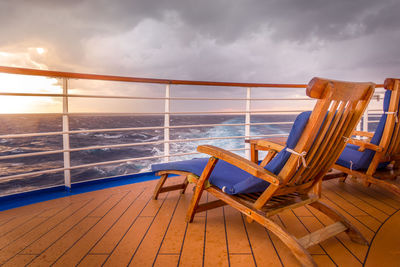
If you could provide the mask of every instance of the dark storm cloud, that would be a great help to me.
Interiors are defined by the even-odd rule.
[[[369,0],[325,0],[271,0],[267,1],[245,0],[217,0],[209,1],[187,0],[152,1],[148,0],[137,1],[81,0],[58,1],[50,0],[22,1],[16,0],[12,1],[0,0],[0,51],[17,51],[30,46],[40,46],[47,47],[51,56],[42,59],[42,63],[54,69],[80,71],[89,71],[128,75],[194,79],[253,81],[305,82],[312,76],[320,74],[337,78],[365,79],[372,75],[371,79],[381,79],[398,71],[399,55],[397,45],[400,40],[399,2],[394,0],[373,1]],[[370,62],[376,62],[375,67]]]

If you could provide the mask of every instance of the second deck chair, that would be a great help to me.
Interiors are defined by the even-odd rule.
[[[352,240],[361,244],[369,244],[352,224],[336,211],[319,200],[321,192],[321,182],[325,173],[337,159],[345,145],[345,140],[351,135],[372,95],[375,85],[371,83],[353,83],[315,78],[308,84],[307,95],[318,100],[312,112],[301,113],[296,119],[287,141],[287,146],[264,168],[250,161],[223,149],[208,145],[198,146],[197,151],[211,155],[210,159],[197,159],[152,165],[152,169],[162,176],[155,190],[154,199],[161,192],[186,188],[186,182],[181,185],[166,187],[162,187],[169,174],[180,174],[190,178],[196,185],[194,194],[186,218],[188,222],[192,222],[196,213],[228,204],[248,217],[249,221],[254,220],[272,232],[283,241],[303,266],[316,266],[315,262],[306,249],[342,232],[346,232]],[[322,212],[336,222],[331,225],[298,239],[270,219],[269,217],[287,209],[291,209],[308,204]],[[210,203],[198,204],[204,189],[219,199]]]
[[[364,136],[370,138],[366,140],[349,139],[347,145],[333,168],[343,172],[344,177],[343,182],[348,175],[361,179],[365,185],[375,184],[400,195],[400,187],[392,181],[396,176],[392,166],[387,167],[388,163],[393,163],[397,169],[400,157],[400,125],[399,121],[400,83],[400,79],[386,79],[383,86],[386,90],[383,103],[383,109],[384,113],[380,119],[377,127],[375,133],[355,131],[354,135]]]

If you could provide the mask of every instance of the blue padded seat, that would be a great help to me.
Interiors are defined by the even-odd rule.
[[[210,177],[209,182],[229,194],[262,192],[268,187],[269,183],[250,174],[224,161],[220,160],[217,163]],[[274,174],[278,174],[281,170],[290,156],[290,152],[286,151],[287,147],[293,149],[296,145],[302,133],[311,113],[309,110],[298,115],[293,125],[288,138],[287,141],[286,147],[276,155],[265,168]],[[190,172],[198,176],[200,176],[208,161],[208,158],[197,158],[195,159],[175,162],[156,164],[152,165],[152,170],[156,172],[163,170],[177,170]]]
[[[367,169],[369,166],[375,153],[375,151],[366,148],[363,152],[358,151],[359,147],[348,143],[338,159],[336,163],[337,164],[350,169],[354,170]],[[371,144],[379,145],[381,139],[383,134],[386,121],[388,115],[384,113],[381,117],[379,121],[378,125],[374,134],[370,141]],[[391,90],[386,90],[383,103],[383,111],[387,113],[390,104]],[[377,168],[382,168],[386,167],[388,163],[381,163]]]

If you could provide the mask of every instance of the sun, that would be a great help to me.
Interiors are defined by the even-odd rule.
[[[37,47],[36,50],[37,53],[41,55],[45,53],[45,49],[41,47]]]

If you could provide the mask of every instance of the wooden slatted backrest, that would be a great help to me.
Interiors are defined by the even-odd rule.
[[[283,186],[292,186],[301,185],[307,183],[313,184],[313,180],[320,180],[326,172],[338,158],[346,143],[346,138],[350,137],[352,132],[359,121],[372,96],[375,87],[375,83],[364,83],[346,82],[317,78],[313,78],[309,84],[307,90],[307,96],[318,99],[310,116],[307,124],[294,150],[298,153],[306,152],[305,158],[307,166],[303,166],[302,162],[297,154],[292,154],[282,170],[279,174],[283,181]]]
[[[382,138],[379,144],[384,150],[384,154],[380,161],[382,162],[390,160],[394,156],[400,152],[400,123],[395,123],[400,121],[399,113],[400,113],[398,109],[400,97],[400,79],[387,78],[384,83],[384,89],[392,91],[388,111],[388,113]],[[375,156],[380,156],[377,152]]]

